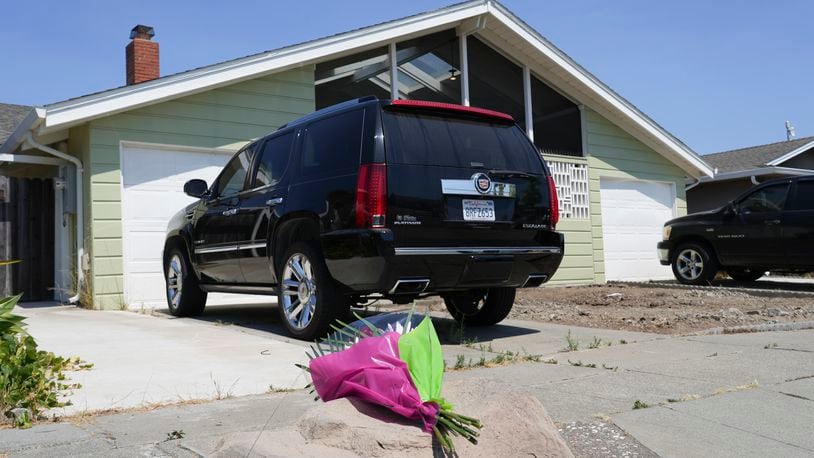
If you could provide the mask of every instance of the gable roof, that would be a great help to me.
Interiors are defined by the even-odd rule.
[[[32,109],[33,107],[21,105],[0,103],[0,145],[2,145],[15,129]]]
[[[814,147],[814,136],[789,141],[785,141],[715,153],[703,156],[704,161],[717,170],[716,174],[722,174],[755,169],[767,166],[776,166],[785,161]]]
[[[712,176],[712,169],[692,150],[599,80],[495,0],[472,0],[436,10],[295,45],[244,57],[164,77],[134,85],[121,87],[52,104],[36,110],[20,124],[10,139],[0,147],[0,153],[12,152],[22,142],[28,129],[38,135],[48,135],[105,116],[294,68],[377,47],[455,26],[464,33],[488,33],[489,37],[504,44],[514,52],[521,54],[532,70],[544,76],[579,102],[590,107],[680,167],[689,175],[695,177]]]

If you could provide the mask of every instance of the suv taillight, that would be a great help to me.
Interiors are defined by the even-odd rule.
[[[556,186],[553,176],[548,176],[547,180],[549,192],[550,216],[550,228],[554,230],[559,220],[559,206],[557,193]]]
[[[371,164],[363,164],[360,166],[356,189],[355,212],[355,217],[356,227],[361,228],[385,228],[387,200],[387,186],[386,182],[387,178],[386,168],[385,164],[377,163]]]

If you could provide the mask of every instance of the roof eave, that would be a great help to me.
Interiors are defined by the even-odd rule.
[[[777,175],[798,176],[813,175],[814,171],[807,169],[773,166],[762,167],[744,170],[723,173],[717,174],[712,177],[702,177],[700,183],[708,183],[732,180],[736,179],[747,178],[753,176],[761,176],[777,174]]]
[[[295,67],[351,49],[374,46],[387,43],[394,39],[421,30],[427,30],[450,24],[454,24],[487,13],[487,1],[475,0],[434,11],[348,32],[338,35],[210,66],[153,81],[111,90],[45,106],[47,117],[41,129],[43,133],[80,124],[96,118],[195,93]]]
[[[772,166],[778,166],[783,163],[809,150],[810,149],[814,148],[814,141],[811,141],[771,161],[766,164]]]
[[[651,120],[643,113],[578,64],[510,11],[499,3],[489,1],[489,12],[553,60],[589,89],[592,93],[596,94],[637,124],[637,126],[669,149],[671,153],[675,155],[682,169],[690,175],[696,178],[703,176],[712,177],[714,173],[713,169],[696,154],[666,131]]]
[[[20,145],[24,143],[27,132],[35,130],[46,118],[46,109],[39,107],[33,107],[22,121],[20,122],[12,133],[0,147],[0,154],[12,154]]]

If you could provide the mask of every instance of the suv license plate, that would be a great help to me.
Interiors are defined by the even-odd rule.
[[[495,217],[494,200],[478,200],[462,199],[463,219],[466,221],[495,221]]]

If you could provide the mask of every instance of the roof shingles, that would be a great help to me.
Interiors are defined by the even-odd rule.
[[[774,143],[710,154],[702,156],[702,159],[712,167],[717,169],[716,175],[726,173],[753,169],[766,166],[770,162],[781,157],[790,152],[795,150],[808,143],[814,142],[814,136],[810,136],[794,140]]]
[[[29,106],[9,104],[0,103],[0,144],[1,146],[13,132],[17,126],[25,117],[32,108]]]

